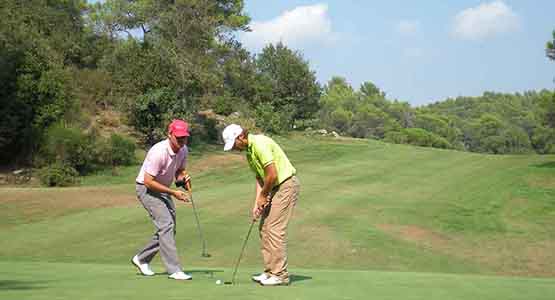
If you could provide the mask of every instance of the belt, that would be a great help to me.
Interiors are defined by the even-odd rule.
[[[292,174],[292,175],[283,180],[283,181],[274,187],[275,188],[276,188],[283,184],[289,180],[293,177],[297,175],[296,174]]]

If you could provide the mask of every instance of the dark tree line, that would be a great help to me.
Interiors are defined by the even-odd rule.
[[[82,0],[5,0],[0,3],[0,113],[0,162],[34,164],[40,167],[64,160],[79,173],[90,171],[89,165],[115,164],[122,161],[92,149],[102,149],[107,153],[118,147],[131,151],[128,143],[118,138],[104,139],[99,135],[94,118],[103,111],[117,111],[138,132],[147,146],[163,136],[166,124],[173,118],[180,117],[193,121],[193,130],[200,128],[193,117],[200,111],[209,110],[273,133],[283,133],[294,129],[325,128],[353,137],[378,139],[390,142],[490,153],[555,153],[555,94],[551,91],[532,91],[514,94],[485,93],[479,97],[460,97],[421,107],[412,107],[407,103],[390,98],[370,81],[355,89],[343,78],[335,77],[322,87],[316,80],[315,73],[300,53],[281,44],[268,45],[257,55],[249,53],[235,38],[237,32],[248,30],[249,19],[242,0],[185,0],[163,1],[139,0],[109,0],[91,5]],[[93,153],[87,162],[69,162],[71,157],[84,152]],[[554,60],[555,31],[553,38],[546,46],[546,56]],[[207,142],[213,141],[216,136],[198,134]],[[74,143],[96,146],[91,148],[78,146]],[[80,149],[76,155],[67,149]]]

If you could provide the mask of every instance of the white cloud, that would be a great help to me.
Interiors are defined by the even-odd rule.
[[[309,6],[300,6],[290,10],[286,11],[276,18],[266,21],[254,21],[249,25],[252,31],[240,34],[240,40],[249,48],[259,49],[269,43],[276,43],[280,41],[289,46],[299,46],[311,43],[325,43],[334,41],[334,34],[332,31],[331,21],[327,13],[328,9],[327,4],[317,4]]]
[[[402,20],[397,24],[396,29],[396,31],[401,34],[406,35],[413,35],[417,33],[420,29],[420,22],[418,21],[406,20]]]
[[[483,3],[476,7],[469,8],[462,11],[455,16],[454,23],[453,36],[463,39],[475,40],[484,39],[502,33],[510,32],[519,28],[520,24],[520,20],[517,14],[508,6],[502,1],[498,0],[490,3]]]

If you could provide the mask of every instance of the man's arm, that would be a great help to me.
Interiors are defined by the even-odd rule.
[[[264,168],[265,172],[265,175],[262,190],[261,188],[260,195],[263,196],[266,200],[269,195],[274,186],[274,185],[277,180],[277,171],[274,163],[273,162],[269,164]]]
[[[145,172],[144,175],[144,184],[147,188],[156,192],[165,193],[169,194],[175,197],[179,200],[186,202],[188,202],[188,200],[187,196],[184,191],[177,190],[173,190],[160,183],[155,180],[153,176]]]
[[[260,213],[259,210],[257,203],[257,200],[259,196],[262,189],[263,182],[261,178],[260,177],[256,177],[256,185],[255,198],[252,211],[252,215],[253,219],[257,219]],[[261,183],[262,181],[262,185]]]
[[[257,180],[257,186],[255,206],[253,210],[254,214],[253,214],[255,218],[259,217],[263,209],[268,203],[268,197],[270,193],[273,188],[275,183],[277,180],[277,171],[274,163],[271,163],[264,168],[265,172],[265,176],[263,181],[263,185],[261,186],[260,180]]]

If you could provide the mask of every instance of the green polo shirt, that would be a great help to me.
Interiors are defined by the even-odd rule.
[[[292,165],[283,151],[275,141],[270,138],[263,135],[248,134],[248,145],[246,155],[247,160],[251,169],[255,172],[256,176],[263,180],[265,176],[264,168],[274,162],[277,172],[277,180],[275,185],[278,185],[296,173],[296,169]]]

